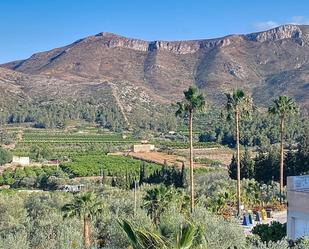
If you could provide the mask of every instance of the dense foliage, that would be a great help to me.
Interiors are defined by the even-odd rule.
[[[62,210],[65,205],[69,203],[74,203],[71,194],[55,193],[31,193],[23,192],[17,193],[11,192],[7,193],[1,192],[0,197],[0,246],[4,249],[13,249],[44,248],[48,249],[57,248],[83,248],[82,227],[82,219],[77,216],[73,216],[72,219],[62,219],[63,214]],[[96,202],[100,201],[104,204],[102,212],[94,214],[91,219],[91,233],[90,240],[95,248],[128,248],[129,242],[124,232],[118,224],[118,219],[127,219],[138,228],[150,232],[155,232],[157,229],[150,217],[147,216],[147,211],[141,208],[138,209],[134,219],[132,218],[134,207],[134,203],[133,192],[122,191],[115,189],[111,189],[103,193],[103,197],[97,196]],[[199,244],[204,246],[202,248],[212,248],[216,249],[237,246],[240,248],[248,248],[246,240],[240,227],[238,227],[234,221],[226,221],[222,218],[212,215],[202,208],[198,208],[191,218],[190,222],[199,231],[196,235],[193,249]],[[179,229],[187,224],[187,214],[175,210],[179,210],[176,203],[168,202],[164,209],[160,214],[160,221],[158,231],[161,231],[162,236],[170,238],[179,233]],[[143,195],[143,191],[139,193]]]
[[[252,233],[258,235],[263,242],[267,242],[272,241],[276,242],[282,240],[286,235],[286,223],[284,224],[279,223],[281,222],[274,221],[269,224],[259,224],[255,226],[252,230]]]
[[[251,112],[249,116],[245,116],[241,119],[240,130],[240,143],[244,146],[258,146],[266,149],[271,144],[279,143],[280,122],[278,117],[274,117],[262,111],[255,110]],[[208,142],[215,142],[233,147],[235,146],[235,139],[234,135],[235,123],[232,116],[231,119],[227,119],[227,114],[221,111],[215,109],[203,114],[197,114],[195,120],[195,131],[198,131],[199,135],[199,141]],[[290,116],[286,122],[285,133],[285,139],[288,145],[294,143],[303,134],[306,127],[309,127],[309,122],[308,117]]]
[[[279,152],[276,148],[271,148],[267,150],[260,150],[254,159],[248,150],[245,150],[241,158],[241,178],[253,179],[253,178],[260,182],[268,183],[272,181],[279,181]],[[285,157],[284,162],[284,168],[285,182],[287,176],[300,175],[307,174],[309,171],[309,153],[308,132],[308,128],[305,134],[300,136],[298,145],[296,150],[288,150]],[[236,179],[236,166],[235,157],[233,157],[231,163],[229,167],[229,174],[232,179]]]
[[[0,176],[0,185],[9,185],[14,188],[24,188],[31,189],[35,188],[52,190],[57,188],[57,186],[63,184],[68,177],[65,173],[56,166],[44,166],[40,167],[34,167],[16,168],[15,170],[9,169],[5,170]]]
[[[108,176],[114,176],[118,175],[122,178],[126,173],[135,177],[139,175],[141,161],[129,157],[109,155],[80,155],[72,158],[72,162],[64,163],[60,166],[64,171],[73,176],[81,176],[79,177],[88,176],[99,176],[102,170]],[[145,163],[145,170],[147,175],[157,169],[161,167],[153,163]]]
[[[236,181],[229,178],[226,173],[211,173],[207,174],[204,174],[197,177],[197,194],[198,202],[212,212],[226,216],[234,215],[236,203]],[[272,182],[267,185],[258,182],[254,180],[243,179],[242,184],[241,201],[244,206],[245,210],[260,208],[263,206],[272,206],[275,210],[279,203],[279,188],[277,182]]]
[[[34,128],[57,128],[64,129],[70,120],[83,120],[90,123],[94,123],[101,127],[109,129],[113,131],[121,131],[129,128],[129,125],[121,110],[113,103],[103,104],[91,99],[87,102],[76,101],[61,103],[28,103],[23,105],[11,106],[2,111],[0,118],[0,124],[31,123]],[[158,131],[166,131],[175,129],[176,123],[176,119],[168,114],[169,107],[163,106],[158,106],[156,112],[154,112],[154,117],[149,117],[149,113],[141,108],[132,109],[132,119],[130,123],[135,129],[146,129]]]

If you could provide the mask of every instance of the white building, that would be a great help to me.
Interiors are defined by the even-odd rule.
[[[85,186],[82,184],[78,184],[80,185],[65,185],[61,187],[60,188],[61,191],[75,193],[81,192],[84,188]]]
[[[30,161],[29,157],[25,157],[13,156],[12,161],[13,164],[21,165],[22,166],[26,166],[30,165]]]
[[[287,194],[288,202],[287,225],[287,232],[288,238],[294,240],[299,238],[303,236],[309,236],[309,174],[304,176],[293,176],[287,178]]]
[[[155,150],[155,146],[151,144],[136,144],[138,145],[133,145],[133,152],[150,152]]]

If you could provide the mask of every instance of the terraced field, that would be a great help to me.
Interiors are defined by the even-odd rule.
[[[82,132],[71,132],[48,130],[33,129],[29,129],[24,131],[21,139],[17,143],[13,152],[17,155],[31,155],[31,150],[35,147],[48,148],[48,150],[52,151],[55,156],[69,156],[73,154],[86,153],[100,153],[109,151],[113,149],[127,149],[131,147],[134,143],[137,143],[137,140],[129,136],[124,136],[119,133],[112,133],[108,132],[104,133]]]

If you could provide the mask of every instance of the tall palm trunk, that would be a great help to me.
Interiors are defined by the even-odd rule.
[[[280,137],[281,135],[280,144],[280,202],[282,205],[282,196],[283,188],[284,170],[284,145],[283,147],[284,141],[284,116],[283,116],[279,119],[281,119],[280,126]]]
[[[240,115],[238,107],[236,107],[235,117],[236,125],[236,137],[237,155],[237,215],[240,216],[241,212],[240,205],[241,207],[241,200],[240,198],[241,194],[241,190],[240,173],[240,144],[239,125],[239,121]]]
[[[189,131],[190,149],[190,209],[191,213],[193,212],[194,208],[194,188],[193,171],[193,166],[194,168],[193,161],[193,136],[192,132],[193,120],[193,112],[191,109],[189,112]]]
[[[84,246],[87,248],[89,248],[91,244],[90,241],[90,234],[89,221],[87,216],[85,215],[84,214],[83,225],[83,232]]]

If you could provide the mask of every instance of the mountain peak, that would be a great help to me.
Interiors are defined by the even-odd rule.
[[[120,37],[124,38],[125,37],[111,32],[101,32],[97,34],[96,33],[95,37],[100,37],[100,36],[104,37],[117,38],[122,38]]]

